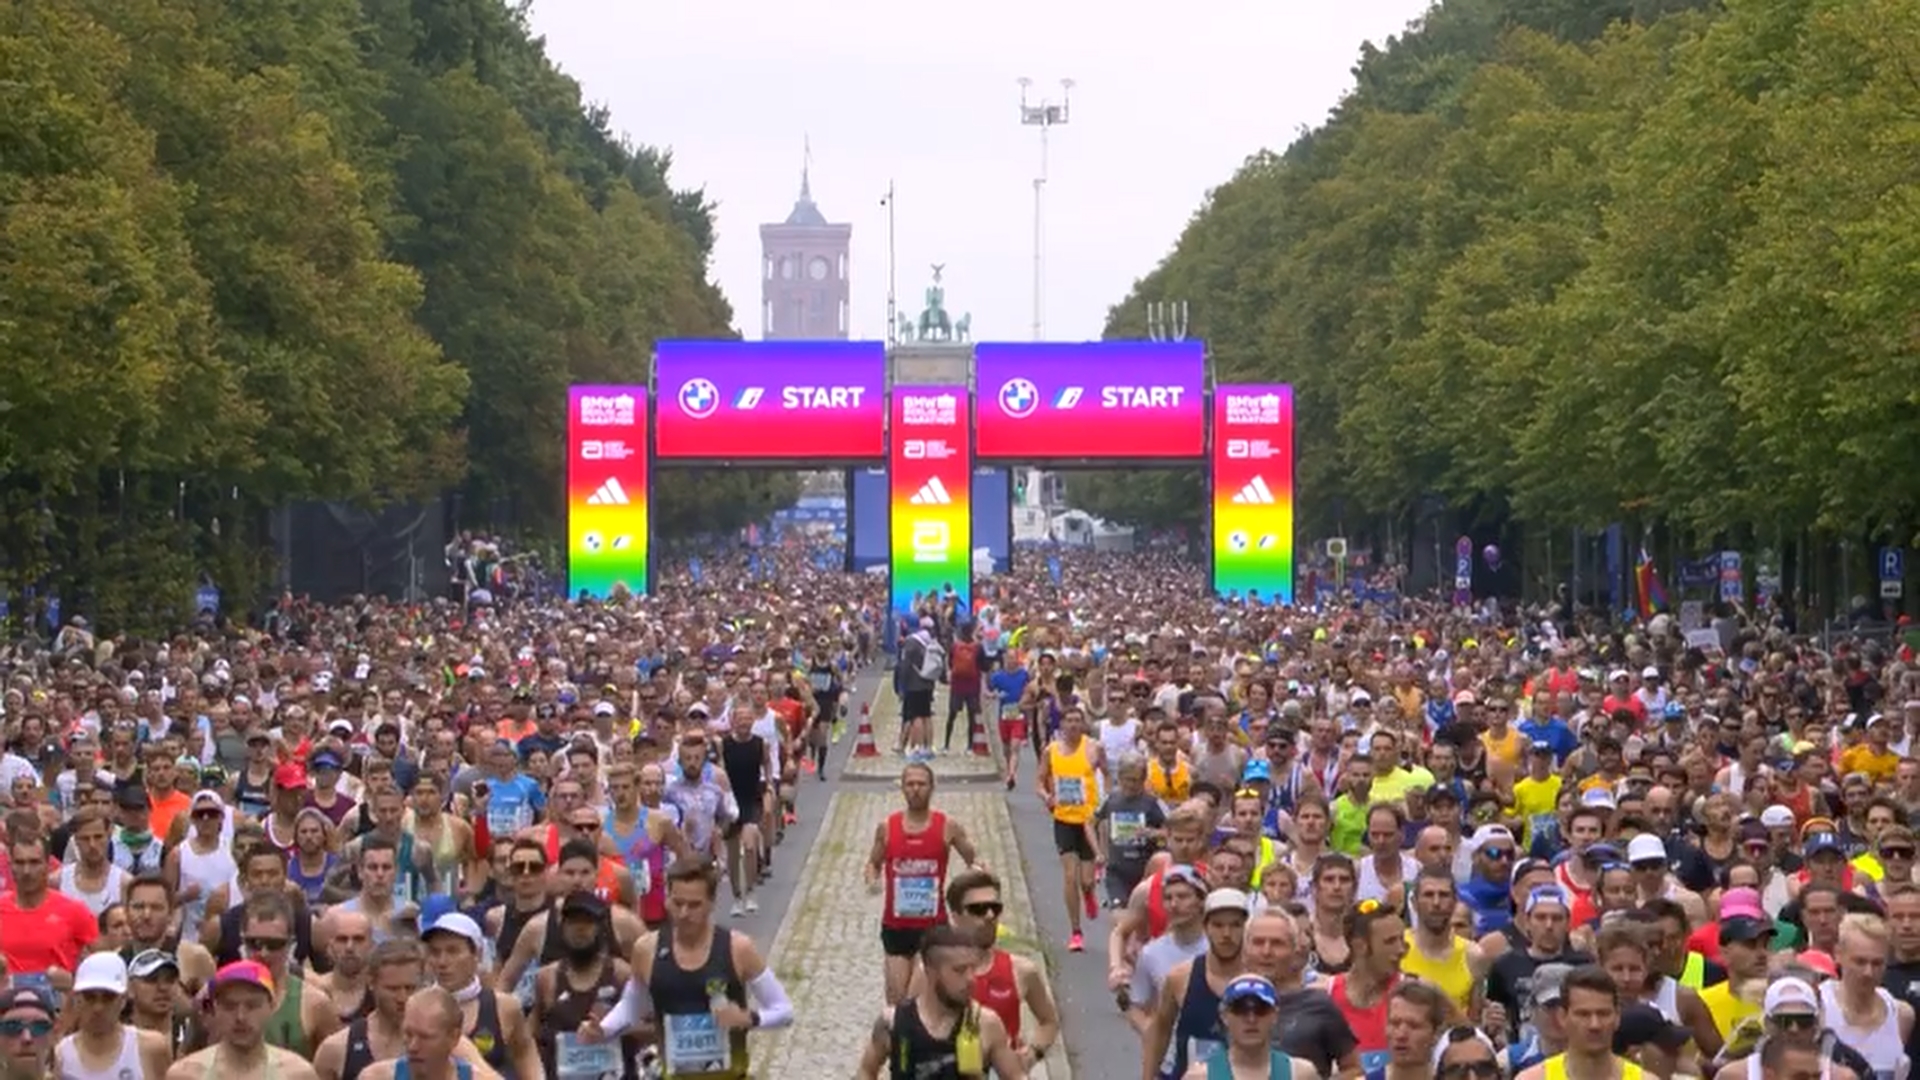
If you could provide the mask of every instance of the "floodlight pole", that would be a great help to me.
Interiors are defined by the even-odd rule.
[[[1046,98],[1031,104],[1028,97],[1033,80],[1022,76],[1018,81],[1021,88],[1020,113],[1022,126],[1038,127],[1040,139],[1040,169],[1033,181],[1034,200],[1033,301],[1032,335],[1035,341],[1042,340],[1044,335],[1044,239],[1045,189],[1049,174],[1049,133],[1052,126],[1065,125],[1070,121],[1070,92],[1074,85],[1073,79],[1060,79],[1062,96],[1058,105]]]
[[[898,345],[896,272],[895,187],[891,180],[887,191],[880,203],[888,209],[888,283],[886,319],[886,340],[893,345]]]

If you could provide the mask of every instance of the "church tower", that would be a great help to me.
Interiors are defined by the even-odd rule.
[[[803,163],[799,196],[785,222],[760,226],[763,253],[762,338],[767,340],[826,339],[846,340],[850,334],[850,249],[851,225],[830,223],[814,202],[810,190],[810,149]]]

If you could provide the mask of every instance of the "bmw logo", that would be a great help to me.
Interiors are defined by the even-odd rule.
[[[1005,382],[999,390],[997,397],[1000,408],[1007,416],[1018,419],[1027,417],[1033,413],[1039,404],[1040,396],[1036,386],[1027,379],[1016,377]]]
[[[720,398],[716,385],[704,378],[696,377],[684,382],[677,395],[678,403],[683,413],[694,419],[703,419],[712,415],[719,408]]]

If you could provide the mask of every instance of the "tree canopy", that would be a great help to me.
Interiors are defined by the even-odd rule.
[[[241,592],[262,580],[264,510],[295,499],[379,502],[463,488],[471,505],[503,506],[522,528],[556,533],[563,510],[565,386],[576,381],[645,382],[654,339],[730,335],[731,311],[706,274],[715,229],[708,200],[671,186],[669,154],[628,143],[547,56],[520,9],[496,0],[241,2],[234,0],[39,0],[0,9],[0,508],[0,589],[17,601],[26,586],[82,593],[89,613],[120,625],[183,611],[202,571]],[[698,495],[668,521],[692,529],[728,526],[698,508],[791,498],[792,481],[743,472],[718,482],[663,473],[655,498]]]
[[[1820,530],[1830,537],[1909,539],[1920,516],[1914,475],[1919,437],[1920,184],[1910,167],[1920,138],[1920,0],[1728,0],[1724,3],[1447,0],[1402,36],[1362,54],[1352,90],[1325,123],[1280,152],[1260,151],[1206,200],[1167,257],[1110,312],[1109,336],[1141,336],[1148,301],[1190,300],[1193,335],[1207,340],[1220,381],[1287,381],[1295,386],[1298,506],[1303,536],[1331,534],[1337,523],[1400,518],[1428,499],[1530,526],[1597,526],[1630,518],[1703,538]],[[1087,509],[1123,518],[1150,493],[1089,477]],[[1196,479],[1154,512],[1194,520],[1205,495]]]

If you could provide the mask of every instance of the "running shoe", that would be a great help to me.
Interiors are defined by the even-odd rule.
[[[757,913],[759,910],[759,905],[756,897],[750,895],[745,902],[745,908],[747,913]]]
[[[746,907],[744,902],[740,900],[735,900],[731,908],[731,917],[738,918],[744,916],[746,912]]]
[[[1068,951],[1077,953],[1084,951],[1084,940],[1081,931],[1075,931],[1070,934],[1068,942]]]

